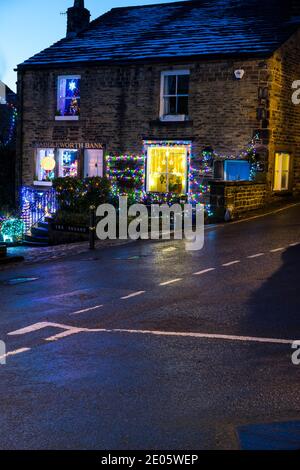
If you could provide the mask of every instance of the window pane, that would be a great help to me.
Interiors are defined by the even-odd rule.
[[[80,79],[72,79],[72,78],[66,80],[66,97],[74,98],[72,97],[76,96],[74,97],[80,97]]]
[[[164,95],[175,95],[176,93],[176,75],[168,75],[170,76],[165,76],[164,91]]]
[[[37,149],[37,181],[52,181],[55,177],[55,173],[56,163],[55,158],[54,149]]]
[[[80,112],[80,99],[78,98],[73,98],[71,99],[67,98],[65,99],[64,112],[63,116],[78,116]]]
[[[167,192],[167,167],[166,148],[160,147],[153,147],[148,150],[148,163],[149,167],[148,176],[148,191],[157,192]]]
[[[288,188],[288,173],[286,172],[284,172],[281,177],[281,190],[287,190]]]
[[[176,114],[176,97],[172,97],[170,98],[165,98],[164,114],[167,115],[172,115]]]
[[[288,171],[289,169],[289,164],[290,156],[287,154],[282,154],[281,159],[282,157],[282,171]]]
[[[77,177],[78,175],[78,150],[59,150],[59,176],[62,177]]]
[[[188,94],[189,92],[189,75],[178,75],[178,83],[177,94]]]
[[[188,115],[188,97],[178,97],[177,100],[178,100],[177,109],[177,114]]]
[[[178,194],[182,194],[186,192],[187,164],[187,155],[185,147],[174,147],[169,150],[168,164],[169,180],[169,192],[177,193]]]

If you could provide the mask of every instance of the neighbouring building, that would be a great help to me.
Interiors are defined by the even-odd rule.
[[[16,142],[16,127],[17,111],[16,106],[17,102],[17,98],[15,93],[0,80],[0,210],[4,208],[13,207],[15,203],[15,186]]]
[[[258,207],[275,195],[296,194],[300,192],[300,107],[292,103],[292,84],[300,78],[300,6],[298,0],[195,0],[144,6],[115,8],[92,22],[83,0],[75,0],[74,6],[68,9],[67,37],[18,66],[18,90],[21,115],[18,142],[19,180],[27,206],[32,195],[47,193],[54,177],[82,177],[108,174],[116,185],[130,180],[142,197],[163,201],[185,196],[191,201],[203,201],[213,209],[224,204],[224,197],[241,210]]]

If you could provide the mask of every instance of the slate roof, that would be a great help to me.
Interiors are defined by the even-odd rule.
[[[268,55],[273,52],[290,37],[300,25],[300,7],[298,16],[292,16],[292,3],[295,9],[296,0],[195,0],[134,7],[115,8],[92,22],[86,30],[74,38],[65,38],[24,62],[20,67],[89,62],[115,62],[142,61],[169,58],[182,58],[203,56]]]

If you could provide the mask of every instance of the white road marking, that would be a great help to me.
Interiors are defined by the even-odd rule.
[[[182,278],[178,278],[176,279],[171,280],[164,282],[160,283],[159,286],[165,286],[175,283],[182,281]]]
[[[208,273],[215,270],[217,268],[210,268],[197,272],[196,272],[192,274],[196,276],[201,275],[207,273]]]
[[[294,242],[296,243],[291,243],[289,246],[293,247],[298,246],[300,245],[300,242]]]
[[[293,344],[296,339],[288,339],[268,338],[260,337],[242,336],[206,333],[194,332],[174,332],[170,331],[148,330],[117,329],[98,329],[78,328],[71,326],[48,322],[44,322],[29,326],[20,331],[27,332],[36,330],[35,326],[39,325],[39,328],[56,327],[65,330],[65,331],[54,336],[47,338],[46,341],[53,341],[64,338],[68,336],[82,332],[87,333],[117,333],[149,335],[171,337],[184,337],[208,339],[224,340],[244,342],[251,342],[275,344]],[[27,348],[22,348],[24,349],[6,353],[11,355],[30,350]],[[25,334],[23,333],[13,333],[16,334]]]
[[[82,310],[75,312],[69,314],[71,315],[77,315],[88,312],[94,310],[99,309],[103,307],[103,305],[99,305],[92,307]]]
[[[28,326],[24,328],[11,332],[8,333],[9,336],[22,335],[39,330],[50,327],[54,327],[67,330],[72,329],[74,328],[66,325],[48,322],[40,322]]]
[[[252,259],[264,256],[266,254],[264,253],[258,253],[247,257],[248,259]]]
[[[49,341],[48,342],[52,341],[56,341],[63,338],[76,334],[81,333],[83,330],[79,328],[70,328],[70,329],[60,333],[51,337],[46,338],[45,341]]]
[[[144,291],[140,291],[133,293],[123,297],[121,297],[121,300],[125,300],[139,296],[144,294],[146,292]]]
[[[0,357],[0,361],[7,358],[8,357],[17,355],[31,350],[31,348],[22,348],[20,349],[8,352]]]
[[[226,263],[221,266],[226,267],[227,267],[240,263],[240,260],[234,260],[236,261],[231,261],[233,262]]]
[[[274,253],[279,252],[285,250],[285,248],[283,247],[279,247],[279,248],[271,250],[270,249],[270,253]]]
[[[121,333],[140,334],[147,335],[164,336],[187,337],[209,339],[215,339],[235,341],[246,342],[271,343],[269,344],[293,344],[296,339],[282,339],[272,338],[254,337],[242,336],[228,335],[216,334],[200,333],[178,332],[157,331],[153,330],[133,330],[116,329],[112,330],[102,330],[102,332],[113,333]]]

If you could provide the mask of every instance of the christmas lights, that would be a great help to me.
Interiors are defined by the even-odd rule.
[[[6,146],[10,144],[13,139],[15,132],[17,117],[17,110],[15,106],[13,104],[9,103],[5,103],[7,107],[11,110],[11,115],[9,127],[8,134],[7,138],[2,142],[0,142],[0,143],[2,146]]]
[[[24,232],[24,222],[21,220],[16,218],[12,218],[4,221],[1,226],[1,234],[3,238],[4,243],[13,243],[21,240]]]
[[[143,202],[145,191],[144,193],[145,179],[145,156],[129,155],[116,155],[118,156],[109,155],[106,156],[107,168],[107,177],[111,182],[112,187],[111,192],[112,196],[115,200],[120,196],[127,195],[131,203],[138,202]]]
[[[56,192],[52,188],[46,191],[40,191],[36,189],[29,187],[21,187],[21,218],[24,223],[24,227],[25,231],[29,231],[32,226],[48,217],[56,212],[58,207],[57,202],[56,196]]]

